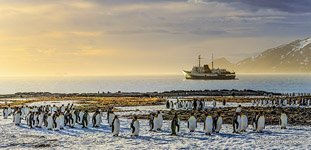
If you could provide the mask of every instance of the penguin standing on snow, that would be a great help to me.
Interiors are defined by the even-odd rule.
[[[112,132],[113,136],[118,136],[119,135],[120,127],[120,122],[118,118],[118,116],[115,116],[112,122]]]
[[[9,115],[9,110],[6,106],[3,110],[3,115],[4,119],[7,119]]]
[[[214,128],[213,122],[213,118],[210,114],[209,116],[206,112],[206,117],[204,123],[204,131],[206,135],[211,135],[211,134],[213,131],[213,126]]]
[[[54,128],[55,126],[54,130],[59,131],[61,128],[61,120],[60,113],[59,112],[55,112],[55,124]]]
[[[81,111],[79,113],[79,123],[82,124],[84,113],[85,112]]]
[[[280,123],[281,129],[286,129],[286,127],[288,123],[288,118],[285,112],[283,111],[285,110],[282,110],[280,118]]]
[[[17,110],[17,112],[15,113],[13,121],[15,125],[19,126],[21,123],[21,119],[22,115],[21,117],[22,113],[21,110]]]
[[[155,117],[153,113],[151,113],[149,118],[149,122],[150,130],[148,131],[153,131],[154,129],[154,119]]]
[[[171,128],[172,134],[170,134],[176,136],[179,131],[180,127],[179,122],[180,124],[180,121],[177,114],[176,112],[172,120],[171,124]]]
[[[53,117],[51,113],[49,113],[46,119],[46,123],[47,123],[46,127],[48,130],[52,130],[53,128],[53,126],[54,122]]]
[[[102,121],[101,120],[101,114],[99,110],[97,110],[93,115],[92,119],[93,123],[93,127],[99,127]]]
[[[260,112],[259,116],[257,120],[257,127],[256,131],[261,133],[262,131],[263,133],[263,129],[265,128],[265,117],[263,112]]]
[[[37,127],[41,128],[43,124],[44,120],[44,112],[39,112],[38,119],[38,123]]]
[[[214,131],[217,133],[219,133],[220,129],[221,131],[223,120],[220,112],[219,111],[216,117],[215,117],[213,121],[214,123]]]
[[[187,126],[190,131],[190,132],[194,132],[197,126],[197,121],[196,117],[195,117],[193,112],[192,111],[190,118],[189,117]]]
[[[158,111],[157,120],[158,125],[157,126],[157,130],[161,130],[161,129],[163,125],[163,116],[161,112],[162,111]]]
[[[113,120],[115,117],[115,115],[113,111],[110,113],[109,114],[108,122],[110,126],[111,128],[112,126]]]
[[[132,122],[131,123],[131,127],[132,135],[130,136],[138,136],[139,135],[140,125],[137,117],[136,114],[133,118]]]
[[[82,128],[87,128],[89,123],[90,118],[88,112],[89,111],[85,111],[85,112],[82,118]]]
[[[63,113],[61,112],[59,112],[59,117],[60,129],[64,129],[65,123],[65,118]]]
[[[240,113],[238,112],[237,111],[232,120],[233,129],[233,133],[237,133],[239,129],[240,123],[239,125],[240,119]]]
[[[248,117],[244,114],[242,114],[241,117],[241,132],[246,132],[246,130],[248,126]]]
[[[259,116],[257,112],[255,112],[253,118],[252,119],[253,131],[256,131],[257,127],[257,120]]]
[[[72,129],[74,127],[77,120],[76,121],[77,117],[75,111],[76,110],[72,110],[70,113],[71,119],[69,119],[69,125]]]

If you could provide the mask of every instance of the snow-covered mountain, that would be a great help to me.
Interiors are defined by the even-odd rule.
[[[311,73],[311,38],[305,38],[307,39],[293,41],[293,42],[279,46],[278,47],[269,49],[263,52],[256,56],[250,57],[238,62],[237,64],[230,63],[229,61],[224,58],[216,59],[214,63],[214,67],[226,68],[229,70],[233,70],[239,73]]]
[[[289,73],[304,72],[311,72],[311,38],[306,38],[306,39],[294,41],[288,44],[282,45],[275,48],[269,49],[254,57],[247,58],[237,63],[237,68],[238,72],[276,72],[283,73],[291,72]]]

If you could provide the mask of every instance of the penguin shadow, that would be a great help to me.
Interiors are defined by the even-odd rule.
[[[311,129],[295,128],[286,128],[288,129],[284,129],[282,130],[295,131],[299,131],[310,132],[311,130]]]
[[[119,136],[125,139],[142,140],[150,142],[151,141],[158,141],[165,142],[169,142],[173,141],[173,139],[159,138],[155,136],[146,136],[142,135],[138,136],[127,136],[123,135],[125,136]]]

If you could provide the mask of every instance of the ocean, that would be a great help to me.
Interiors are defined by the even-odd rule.
[[[71,77],[67,76],[59,77],[0,77],[0,94],[10,94],[18,92],[38,92],[73,93],[84,93],[111,92],[115,92],[119,91],[126,92],[158,92],[176,90],[194,90],[217,89],[237,89],[239,90],[244,89],[261,90],[273,92],[288,93],[311,93],[311,74],[238,74],[237,76],[238,80],[211,80],[207,81],[199,80],[185,80],[183,75],[152,76],[119,76],[111,77],[113,76],[81,77]]]

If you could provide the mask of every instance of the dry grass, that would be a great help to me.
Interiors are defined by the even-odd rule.
[[[76,104],[81,104],[76,108],[83,110],[94,111],[98,108],[99,108],[106,111],[109,106],[117,107],[118,106],[136,106],[157,105],[165,103],[165,99],[159,98],[155,98],[135,97],[39,97],[33,100],[17,100],[10,103],[11,107],[18,107],[29,104],[30,103],[46,101],[66,101],[68,100],[75,101]],[[5,107],[5,104],[0,104],[0,108],[1,108]]]

